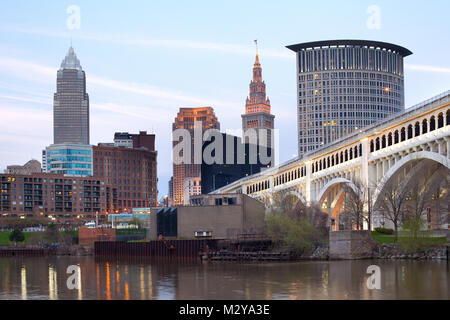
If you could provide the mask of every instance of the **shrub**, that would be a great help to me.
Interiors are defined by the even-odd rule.
[[[394,230],[393,229],[378,227],[379,228],[375,228],[375,231],[380,234],[392,235],[394,234]]]
[[[15,242],[15,243],[19,242],[23,242],[25,239],[25,237],[22,231],[18,229],[14,229],[12,233],[9,235],[9,239],[11,242]]]

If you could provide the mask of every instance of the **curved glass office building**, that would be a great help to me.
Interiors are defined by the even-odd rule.
[[[361,40],[332,40],[305,43],[293,45],[286,47],[297,53],[298,133],[298,151],[300,157],[304,154],[361,128],[379,121],[393,114],[404,110],[404,71],[403,58],[413,53],[407,49],[393,44],[381,42]]]
[[[55,144],[47,147],[45,152],[46,156],[45,164],[47,169],[46,172],[60,174],[75,176],[89,176],[93,175],[92,145],[68,144]]]

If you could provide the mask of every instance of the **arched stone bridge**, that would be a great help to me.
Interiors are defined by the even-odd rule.
[[[217,190],[212,193],[244,193],[270,204],[273,194],[277,192],[287,192],[297,195],[300,200],[306,203],[318,203],[333,216],[338,216],[342,209],[344,194],[355,187],[355,183],[366,186],[372,208],[376,205],[385,187],[394,182],[400,187],[406,187],[406,182],[411,181],[432,166],[438,166],[442,184],[448,195],[448,181],[450,174],[450,90],[440,95],[408,109],[381,122],[362,129],[333,143],[306,154],[301,159],[294,159],[254,175],[244,178]],[[449,206],[444,214],[434,220],[434,227],[440,229],[448,229]],[[373,227],[386,222],[375,214],[373,218]],[[449,201],[449,197],[444,201]]]

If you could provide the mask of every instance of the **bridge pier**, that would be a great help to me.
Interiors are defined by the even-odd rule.
[[[361,231],[347,230],[341,231],[330,231],[330,259],[335,260],[371,259],[373,250],[376,245],[375,241],[372,237],[370,231],[366,230]]]

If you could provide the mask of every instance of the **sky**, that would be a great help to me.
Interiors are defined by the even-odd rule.
[[[279,159],[281,163],[297,155],[296,92],[296,69],[295,54],[284,46],[304,42],[334,39],[363,39],[389,42],[409,48],[414,54],[405,59],[405,99],[407,108],[450,89],[450,22],[448,15],[450,4],[449,0],[417,1],[364,1],[359,0],[285,1],[194,1],[40,1],[2,0],[0,17],[0,173],[10,164],[23,164],[33,158],[41,161],[41,151],[53,141],[53,95],[56,89],[56,72],[71,43],[86,73],[90,105],[90,143],[112,142],[114,133],[119,131],[134,133],[145,130],[156,135],[156,147],[158,151],[158,178],[159,198],[167,194],[168,181],[172,175],[171,154],[171,126],[180,107],[212,106],[221,124],[222,131],[240,129],[255,56],[254,40],[257,39],[264,80],[275,117],[275,128],[279,130]]]

